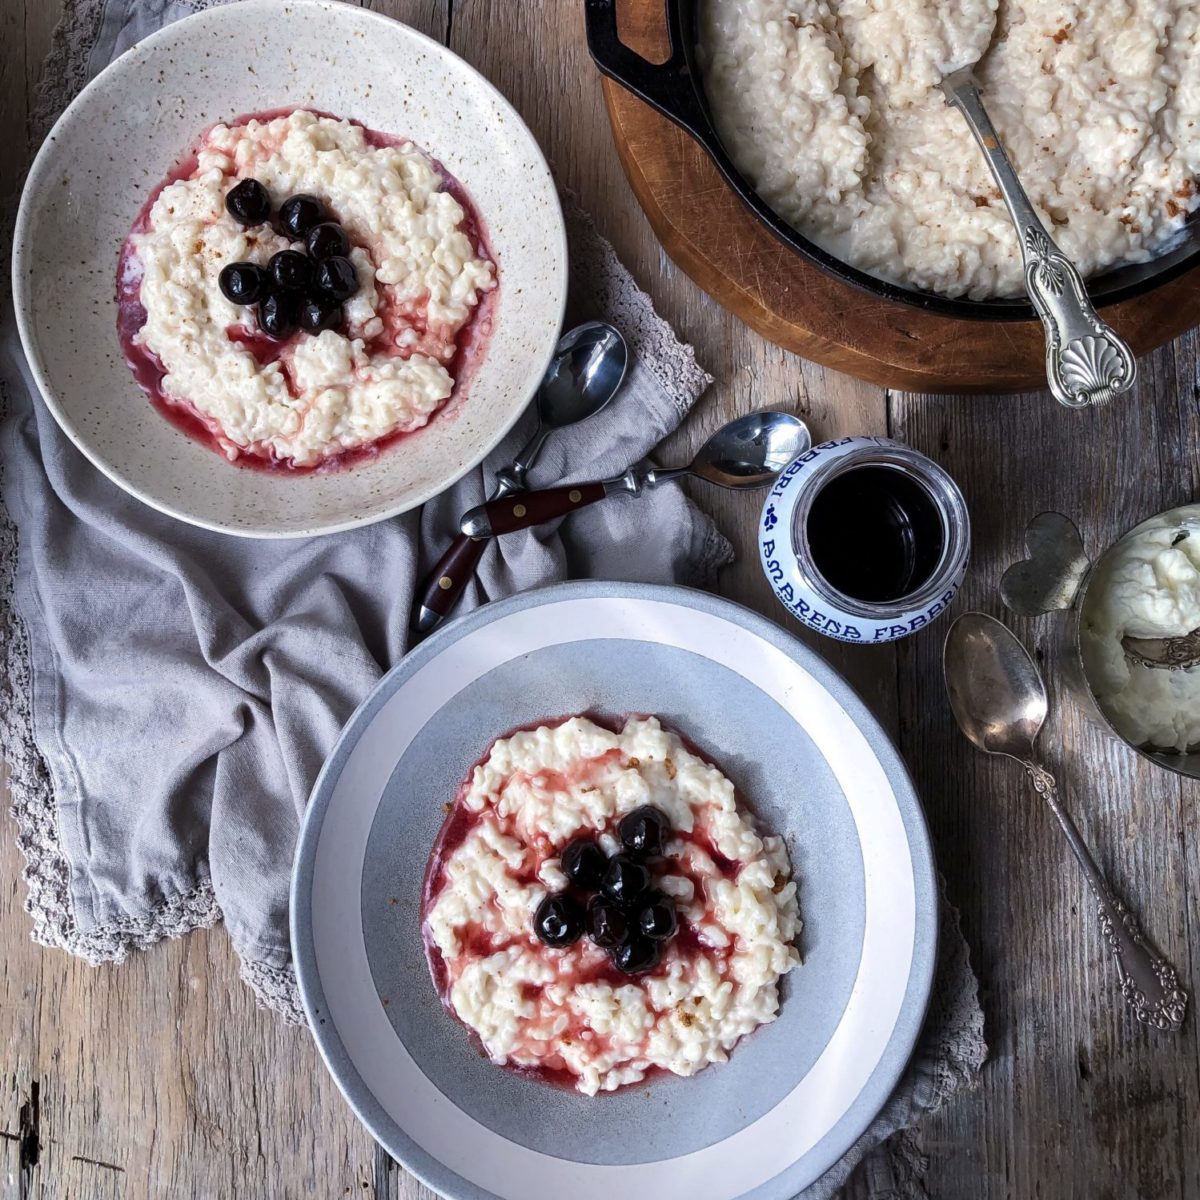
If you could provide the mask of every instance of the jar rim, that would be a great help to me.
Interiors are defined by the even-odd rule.
[[[964,497],[952,477],[932,459],[902,444],[880,438],[815,468],[810,486],[801,495],[793,511],[790,535],[797,562],[807,577],[805,582],[820,599],[852,616],[869,620],[885,620],[934,603],[964,568],[969,554],[970,524]],[[867,467],[883,467],[897,470],[922,488],[933,503],[942,525],[943,539],[942,551],[931,573],[919,587],[894,599],[881,602],[865,601],[840,591],[821,573],[813,558],[807,534],[808,519],[815,499],[834,478]]]

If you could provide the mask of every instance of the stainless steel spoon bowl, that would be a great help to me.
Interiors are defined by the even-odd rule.
[[[646,458],[616,477],[523,494],[519,497],[494,500],[469,510],[461,524],[462,533],[473,538],[485,538],[529,527],[565,515],[620,491],[638,495],[642,490],[691,475],[727,489],[746,490],[769,486],[787,465],[811,447],[811,436],[805,423],[794,415],[775,411],[758,411],[739,417],[718,429],[704,444],[689,465],[677,468],[657,468]]]
[[[628,367],[629,351],[623,336],[609,323],[597,320],[583,323],[568,331],[560,340],[537,396],[537,411],[540,423],[539,433],[544,437],[546,432],[573,424],[593,415],[607,405],[620,388]],[[516,462],[534,457],[527,446]]]
[[[525,491],[527,476],[550,433],[583,420],[602,410],[619,390],[628,368],[629,350],[617,328],[604,321],[588,321],[563,334],[537,394],[536,409],[538,421],[534,433],[509,466],[498,471],[492,501]],[[428,576],[415,609],[412,626],[418,635],[429,634],[452,610],[478,566],[486,544],[460,533],[445,551]]]
[[[1054,777],[1035,760],[1035,743],[1048,715],[1048,701],[1043,678],[1028,651],[1005,625],[984,613],[970,612],[958,618],[947,633],[943,660],[945,679],[953,714],[969,740],[986,753],[1008,756],[1023,765],[1037,793],[1045,799],[1062,829],[1099,904],[1100,926],[1115,959],[1122,995],[1138,1021],[1162,1030],[1178,1031],[1186,1015],[1188,996],[1180,987],[1175,969],[1148,944],[1134,916],[1111,890],[1067,811],[1062,806]]]
[[[689,474],[728,489],[753,489],[770,485],[787,465],[811,447],[811,437],[804,421],[790,414],[767,411],[747,414],[722,426],[703,444],[689,466],[672,470],[652,470],[646,481],[652,485]]]

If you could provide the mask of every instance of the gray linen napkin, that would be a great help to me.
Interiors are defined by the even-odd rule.
[[[8,414],[0,430],[4,509],[0,508],[0,745],[9,763],[35,939],[96,961],[121,961],[132,948],[223,919],[242,961],[244,977],[264,1003],[299,1021],[286,929],[287,887],[295,836],[312,780],[343,722],[382,672],[404,655],[413,590],[446,543],[463,508],[479,501],[529,431],[523,422],[484,466],[416,513],[334,537],[280,543],[223,537],[162,517],[128,497],[89,466],[59,430],[35,392],[6,310],[0,359]],[[622,470],[674,428],[709,381],[587,219],[566,197],[571,268],[570,320],[602,315],[621,327],[635,362],[622,397],[599,419],[553,436],[534,475],[537,485]],[[729,544],[677,489],[659,489],[635,501],[619,500],[579,513],[567,526],[507,537],[491,546],[463,608],[570,575],[705,584],[731,555]],[[821,1200],[836,1195],[860,1161],[859,1182],[875,1200],[920,1195],[920,1156],[905,1131],[977,1073],[985,1053],[976,986],[953,907],[943,902],[938,982],[922,1042],[895,1096],[848,1155],[802,1195]],[[221,0],[70,0],[44,75],[33,122],[41,135],[85,82],[115,56],[161,25]]]

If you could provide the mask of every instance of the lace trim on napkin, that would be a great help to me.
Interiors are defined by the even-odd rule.
[[[145,917],[128,917],[107,923],[85,933],[76,927],[69,884],[70,868],[63,851],[51,776],[34,738],[32,705],[33,677],[27,630],[17,611],[14,595],[19,547],[17,530],[0,504],[0,746],[0,752],[8,764],[11,811],[18,825],[17,843],[27,863],[22,873],[29,890],[25,906],[33,921],[33,938],[41,944],[63,948],[95,965],[105,961],[121,962],[132,948],[145,948],[164,937],[178,936],[200,926],[212,926],[221,916],[210,886],[205,883],[161,902]],[[7,398],[0,387],[0,419],[8,409]]]
[[[635,283],[610,242],[599,232],[591,215],[580,205],[574,191],[560,185],[564,218],[575,254],[585,260],[572,266],[570,282],[572,297],[583,311],[602,313],[626,335],[633,359],[647,369],[674,404],[680,419],[688,414],[696,398],[713,382],[712,376],[697,363],[693,346],[680,340],[670,325],[655,311],[651,297]]]
[[[65,4],[63,15],[54,31],[50,50],[43,64],[28,121],[29,129],[34,145],[41,142],[67,104],[86,85],[90,50],[97,40],[104,14],[105,0],[78,0],[77,4]]]

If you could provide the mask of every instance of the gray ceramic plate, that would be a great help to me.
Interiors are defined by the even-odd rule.
[[[811,651],[768,621],[736,605],[683,588],[576,582],[489,605],[443,629],[390,672],[350,720],[315,786],[298,849],[292,893],[292,939],[302,995],[322,1056],[355,1111],[388,1151],[428,1184],[456,1200],[608,1200],[649,1196],[659,1200],[786,1200],[818,1177],[845,1152],[884,1104],[910,1056],[924,1015],[934,965],[937,920],[933,859],[919,803],[897,752],[846,683]],[[656,712],[720,763],[769,828],[785,835],[800,888],[803,965],[785,978],[780,1018],[739,1044],[729,1063],[593,1099],[532,1081],[487,1062],[441,1005],[426,968],[419,928],[420,891],[427,855],[462,777],[494,738],[518,725],[585,709],[611,715]]]

